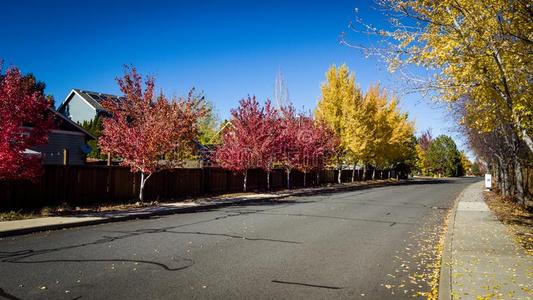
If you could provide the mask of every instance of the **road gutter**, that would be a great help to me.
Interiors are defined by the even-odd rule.
[[[466,186],[457,197],[454,201],[454,205],[448,217],[447,223],[447,232],[445,236],[443,252],[441,258],[441,269],[439,279],[438,300],[448,300],[452,299],[452,281],[451,277],[452,271],[451,272],[453,255],[452,256],[453,244],[453,234],[455,223],[455,219],[457,212],[458,205],[466,189]]]

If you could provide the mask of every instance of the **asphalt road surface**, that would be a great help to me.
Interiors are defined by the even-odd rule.
[[[431,273],[435,246],[448,210],[464,187],[478,179],[461,178],[428,182],[412,182],[408,184],[302,197],[293,197],[274,202],[264,201],[195,212],[62,230],[0,239],[0,298],[15,299],[286,299],[302,298],[323,299],[411,299],[415,295],[429,290],[427,273]]]

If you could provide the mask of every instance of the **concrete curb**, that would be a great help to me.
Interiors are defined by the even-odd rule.
[[[338,192],[358,190],[362,189],[389,186],[409,184],[409,180],[402,180],[395,182],[382,182],[359,186],[349,186],[333,187],[312,191],[304,191],[278,195],[258,199],[256,198],[231,200],[200,204],[195,206],[171,208],[167,207],[157,211],[133,213],[125,215],[120,215],[112,217],[103,217],[100,219],[82,220],[68,223],[61,223],[42,225],[32,227],[28,227],[10,230],[0,231],[0,238],[46,231],[101,224],[106,223],[125,221],[137,219],[145,219],[156,216],[168,215],[182,213],[190,213],[214,209],[229,206],[257,202],[269,201],[287,198],[293,196],[304,196]]]
[[[439,278],[439,283],[438,300],[450,300],[453,298],[451,292],[452,288],[451,271],[453,243],[453,231],[455,223],[455,219],[457,212],[458,205],[460,201],[464,194],[464,192],[468,186],[455,198],[453,207],[449,217],[448,224],[447,232],[445,236],[443,252],[441,258],[441,270]]]

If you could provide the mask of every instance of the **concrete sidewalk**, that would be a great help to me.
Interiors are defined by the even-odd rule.
[[[69,216],[56,216],[0,222],[0,237],[22,234],[40,231],[59,229],[78,226],[83,226],[118,221],[122,221],[139,218],[144,218],[156,215],[162,215],[180,212],[186,212],[194,210],[192,209],[210,208],[223,205],[229,205],[242,202],[281,198],[287,196],[282,194],[250,194],[227,198],[221,198],[213,197],[198,200],[200,201],[188,202],[162,203],[158,205],[121,210],[80,213]]]
[[[478,182],[467,187],[459,198],[454,212],[451,217],[442,260],[442,269],[440,281],[439,299],[533,299],[533,257],[528,255],[524,249],[514,242],[512,237],[505,227],[490,211],[483,199],[483,182]]]
[[[348,190],[352,190],[405,183],[405,180],[395,181],[382,180],[384,181],[344,183],[327,186],[286,190],[270,193],[260,193],[241,195],[233,197],[209,197],[198,199],[192,202],[186,202],[164,203],[154,206],[142,207],[118,211],[96,212],[81,213],[69,216],[57,216],[11,221],[6,221],[0,222],[0,237],[4,237],[41,231],[52,230],[80,226],[92,225],[110,222],[130,220],[135,219],[146,218],[157,215],[166,215],[176,213],[184,213],[191,212],[202,209],[209,209],[242,203],[257,201],[275,200],[292,196],[313,195],[311,194],[334,192]]]

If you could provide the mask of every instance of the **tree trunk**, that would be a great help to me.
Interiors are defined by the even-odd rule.
[[[504,190],[503,183],[503,178],[500,166],[500,162],[498,161],[494,166],[497,183],[497,187],[498,187],[500,193],[503,193],[503,188]]]
[[[514,168],[515,167],[514,162],[509,165],[508,166],[507,170],[509,187],[509,193],[512,197],[516,196],[516,184]]]
[[[247,180],[248,170],[246,170],[244,174],[243,187],[243,191],[246,192],[247,190]]]
[[[498,168],[499,170],[501,182],[500,187],[500,191],[501,195],[506,196],[508,196],[508,189],[507,182],[508,184],[507,177],[507,172],[502,160],[500,159]]]
[[[142,204],[144,201],[144,189],[146,181],[148,180],[153,173],[147,174],[149,175],[145,177],[145,173],[143,172],[141,172],[140,188],[139,191],[139,199]]]
[[[303,186],[306,187],[306,177],[307,173],[305,170],[303,173]]]
[[[269,170],[265,173],[267,173],[267,190],[270,190],[270,175],[271,171]]]
[[[316,185],[319,186],[320,184],[320,170],[317,170],[316,173]]]
[[[342,183],[342,164],[339,165],[338,176],[338,182],[339,184]]]
[[[375,179],[376,171],[375,167],[374,167],[372,175],[372,179],[374,182]]]
[[[522,134],[522,139],[529,149],[530,154],[533,153],[533,139],[529,135],[526,130],[522,127],[520,122],[518,122],[518,126]]]
[[[140,186],[139,195],[139,199],[142,204],[143,201],[143,197],[144,181],[144,172],[141,172]]]
[[[287,185],[287,189],[290,189],[290,171],[291,173],[290,169],[286,169]]]
[[[355,172],[356,166],[355,162],[352,169],[352,173],[351,182],[353,183],[355,180]]]
[[[503,180],[504,192],[504,196],[508,196],[510,195],[509,184],[508,172],[507,172],[506,168],[503,168]]]
[[[522,171],[522,166],[520,160],[517,158],[515,158],[514,175],[515,178],[516,196],[519,201],[520,204],[525,205],[525,188]]]
[[[366,174],[367,168],[366,164],[364,164],[363,169],[363,181],[366,181]]]

